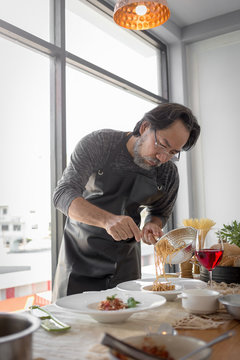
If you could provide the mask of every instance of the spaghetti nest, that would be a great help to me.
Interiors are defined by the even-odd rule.
[[[161,283],[157,281],[159,280],[155,280],[152,287],[152,291],[166,291],[175,290],[175,285],[172,284],[168,282],[169,283]]]

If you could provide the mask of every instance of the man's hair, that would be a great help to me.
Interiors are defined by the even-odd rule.
[[[142,119],[135,126],[133,133],[134,136],[140,136],[140,127],[144,121],[148,122],[153,130],[160,130],[165,129],[169,127],[177,120],[181,120],[183,124],[190,133],[188,140],[184,146],[183,145],[183,150],[187,151],[192,148],[195,144],[200,134],[200,127],[198,123],[196,118],[190,109],[180,104],[174,103],[164,103],[159,105],[150,111],[146,113]]]

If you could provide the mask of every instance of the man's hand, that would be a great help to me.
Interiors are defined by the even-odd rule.
[[[118,241],[123,240],[129,239],[134,237],[138,243],[141,239],[141,232],[140,230],[131,217],[128,216],[114,215],[108,218],[105,228],[108,234],[112,236],[114,240]]]
[[[118,241],[123,240],[130,239],[134,237],[138,243],[141,239],[141,232],[140,230],[131,217],[127,216],[116,215],[102,209],[92,204],[86,200],[80,197],[74,199],[70,205],[68,213],[69,217],[77,221],[82,222],[86,224],[100,227],[105,229],[108,234],[112,236],[114,240]]]
[[[153,222],[149,222],[145,224],[142,230],[142,238],[143,242],[149,245],[151,244],[155,244],[157,242],[156,239],[164,235],[164,234],[160,226],[157,224]]]

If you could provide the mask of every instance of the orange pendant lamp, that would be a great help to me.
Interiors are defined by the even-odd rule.
[[[135,30],[145,30],[153,28],[163,24],[169,19],[170,15],[170,11],[166,0],[154,0],[150,1],[134,0],[118,0],[115,6],[113,16],[114,20],[118,25],[128,29]]]

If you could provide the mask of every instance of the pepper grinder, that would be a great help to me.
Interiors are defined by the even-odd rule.
[[[180,278],[193,278],[192,270],[193,266],[193,265],[188,259],[188,261],[180,263],[179,265],[180,269]]]

